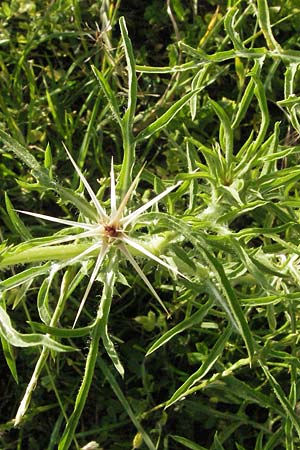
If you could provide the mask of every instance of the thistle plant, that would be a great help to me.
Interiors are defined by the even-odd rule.
[[[117,208],[117,201],[114,170],[112,158],[110,178],[111,179],[110,198],[110,202],[111,214],[109,215],[101,205],[92,189],[67,149],[66,150],[67,154],[75,169],[91,198],[95,211],[96,219],[94,223],[86,222],[76,222],[27,211],[17,211],[31,216],[69,226],[70,231],[81,229],[86,230],[80,233],[74,232],[63,237],[55,238],[51,241],[37,248],[37,251],[44,251],[47,255],[47,247],[51,245],[64,244],[68,242],[90,239],[91,243],[89,247],[77,256],[63,263],[64,266],[70,265],[83,260],[91,254],[98,253],[95,264],[73,325],[74,328],[94,282],[98,275],[105,257],[110,251],[112,246],[115,251],[119,250],[132,265],[138,274],[161,305],[166,310],[161,299],[151,284],[146,276],[135,261],[129,250],[131,248],[176,274],[180,273],[173,265],[173,267],[161,258],[157,256],[145,247],[139,240],[131,238],[127,233],[128,229],[138,223],[139,216],[156,204],[167,195],[179,186],[183,182],[179,181],[174,185],[167,188],[162,192],[137,209],[132,211],[126,215],[124,212],[137,184],[141,171],[138,173]]]
[[[188,32],[184,41],[173,44],[163,62],[151,55],[160,67],[136,64],[124,17],[119,22],[121,33],[119,45],[111,34],[120,2],[102,2],[102,33],[105,45],[87,52],[86,29],[81,34],[80,3],[76,12],[76,52],[73,46],[74,33],[65,32],[65,22],[59,32],[65,49],[70,45],[77,60],[57,84],[47,78],[41,89],[38,77],[24,56],[39,43],[48,35],[46,20],[42,13],[34,40],[31,35],[10,85],[12,96],[5,102],[11,106],[30,86],[27,130],[17,126],[24,123],[24,111],[2,112],[5,101],[0,97],[0,115],[9,133],[0,129],[5,164],[0,163],[0,173],[4,173],[5,207],[0,207],[5,226],[0,251],[0,335],[6,363],[10,371],[9,388],[18,378],[24,354],[22,382],[28,382],[14,420],[0,425],[0,446],[11,438],[2,432],[12,430],[12,448],[16,448],[14,437],[19,430],[18,448],[36,448],[22,438],[37,433],[46,423],[35,421],[35,414],[53,409],[47,435],[39,445],[49,450],[75,448],[91,437],[105,448],[192,449],[218,450],[223,448],[294,449],[300,443],[299,404],[299,187],[299,94],[297,88],[300,63],[299,42],[296,31],[288,40],[287,22],[298,28],[299,7],[293,0],[280,8],[269,8],[267,0],[229,2],[234,6],[226,9],[225,4],[198,20],[197,2],[193,2],[193,17],[179,2],[166,2],[176,39]],[[53,119],[55,132],[43,141],[32,144],[33,125],[39,126],[41,104],[48,125]],[[52,2],[50,10],[68,11],[69,2]],[[2,412],[9,401],[15,405],[15,394],[4,394]],[[73,80],[74,66],[81,73],[80,83]],[[68,166],[55,170],[56,161],[66,161]],[[28,86],[23,86],[18,75],[22,69]],[[74,84],[85,89],[73,98]],[[62,108],[58,93],[67,92]],[[84,55],[77,49],[80,36]],[[33,351],[38,358],[32,370]],[[139,61],[147,55],[143,46]],[[154,23],[157,12],[151,3]],[[89,166],[89,156],[98,161]],[[14,347],[26,348],[16,354]],[[58,181],[65,172],[67,181]],[[82,448],[98,445],[94,441]],[[155,96],[165,90],[157,102]]]
[[[112,160],[110,176],[110,204],[111,212],[109,216],[101,204],[81,171],[66,148],[67,154],[90,197],[95,210],[95,221],[80,221],[76,222],[47,215],[26,211],[17,211],[37,218],[68,226],[68,232],[62,232],[63,237],[56,236],[44,243],[35,247],[36,252],[45,254],[40,259],[45,259],[50,247],[82,240],[90,242],[89,246],[76,256],[70,259],[66,259],[61,263],[56,262],[50,269],[50,280],[55,272],[66,267],[85,260],[93,255],[95,259],[95,263],[73,324],[74,328],[94,283],[107,256],[109,260],[106,270],[102,298],[93,327],[101,331],[97,337],[101,336],[105,347],[119,373],[123,376],[124,370],[107,332],[107,323],[109,307],[106,303],[111,302],[113,294],[113,286],[119,267],[119,252],[123,255],[130,263],[154,296],[165,310],[168,313],[161,299],[132,255],[130,249],[134,250],[143,256],[150,259],[175,274],[183,276],[174,265],[172,266],[147,248],[143,243],[143,239],[135,239],[131,237],[128,231],[138,224],[139,217],[180,185],[181,181],[169,187],[140,207],[126,214],[126,208],[136,187],[142,168],[117,206],[117,200],[114,169]],[[27,409],[33,389],[36,384],[46,356],[48,356],[48,351],[44,350],[39,360],[38,364],[16,416],[15,425],[19,424]],[[50,325],[55,325],[57,317],[51,319]],[[78,410],[74,418],[78,419]],[[59,448],[66,448],[66,443]],[[84,380],[86,383],[85,390],[89,380]],[[78,233],[78,229],[85,230]],[[73,423],[70,419],[69,426]],[[97,344],[93,343],[92,348]],[[66,437],[66,442],[70,441]],[[169,240],[166,236],[165,241]]]
[[[24,233],[25,226],[17,214],[30,216],[40,220],[56,223],[67,227],[54,235],[31,239],[5,254],[1,262],[2,267],[27,262],[44,262],[41,266],[24,270],[1,283],[4,293],[22,284],[26,289],[37,276],[46,275],[38,296],[38,308],[40,317],[49,332],[45,334],[22,335],[14,329],[4,308],[2,308],[2,335],[7,339],[7,345],[25,346],[30,338],[32,345],[42,345],[43,349],[14,420],[15,426],[20,424],[28,408],[33,392],[51,351],[67,351],[71,348],[58,343],[52,338],[57,334],[66,337],[90,334],[91,339],[84,377],[76,399],[75,406],[59,444],[59,450],[66,450],[70,445],[90,388],[97,359],[100,338],[118,373],[124,376],[124,370],[108,332],[108,323],[109,313],[122,258],[129,262],[168,316],[169,312],[160,297],[135,259],[134,254],[147,259],[169,271],[172,275],[187,278],[176,266],[159,255],[179,233],[166,231],[161,234],[152,234],[150,238],[144,239],[138,231],[140,221],[145,228],[144,212],[148,211],[182,184],[182,180],[171,185],[136,209],[132,208],[132,198],[143,170],[143,166],[138,172],[135,178],[131,181],[134,168],[136,144],[152,135],[169,122],[198,91],[189,93],[179,100],[162,116],[135,137],[132,131],[136,99],[136,74],[134,70],[135,65],[131,45],[123,17],[120,23],[128,70],[128,81],[130,88],[128,96],[128,107],[123,117],[120,116],[117,103],[112,91],[101,73],[94,67],[94,72],[109,101],[110,106],[120,126],[123,138],[124,156],[119,177],[116,179],[113,160],[111,158],[109,208],[100,202],[81,170],[65,146],[65,151],[73,166],[75,173],[90,197],[91,203],[71,190],[65,188],[55,181],[49,171],[45,171],[27,149],[10,137],[4,131],[0,132],[2,140],[31,168],[40,185],[47,189],[52,189],[65,201],[73,203],[79,211],[78,221],[65,219],[30,211],[14,210],[7,195],[7,204],[10,216]],[[62,334],[57,331],[57,326],[64,310],[67,298],[82,278],[84,270],[78,271],[77,278],[68,290],[62,285],[61,295],[53,312],[49,307],[48,301],[51,285],[57,273],[64,270],[66,279],[70,276],[69,269],[78,264],[89,267],[91,273],[72,326],[73,330],[67,330]],[[77,330],[76,325],[93,286],[98,277],[103,281],[102,294],[97,313],[91,325]],[[149,448],[153,448],[152,441],[137,422],[137,427],[143,434]]]

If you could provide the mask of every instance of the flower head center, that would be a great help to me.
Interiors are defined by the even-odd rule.
[[[116,226],[107,224],[104,226],[105,233],[107,237],[111,237],[115,238],[118,237],[119,233],[119,230],[117,230]]]

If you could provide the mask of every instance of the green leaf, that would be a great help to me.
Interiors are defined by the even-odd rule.
[[[216,450],[226,450],[223,446],[218,436],[218,432],[216,432],[214,438],[213,445],[213,449]]]
[[[9,316],[2,306],[0,306],[0,333],[2,338],[4,339],[10,344],[16,347],[24,347],[43,346],[51,350],[59,352],[66,351],[74,351],[74,348],[61,344],[52,339],[48,336],[35,333],[29,334],[22,334],[16,331],[13,327]]]
[[[271,52],[270,55],[264,47],[260,48],[253,48],[249,50],[237,51],[234,49],[217,52],[213,54],[209,55],[199,48],[197,50],[182,42],[179,43],[181,50],[190,55],[194,58],[194,65],[197,61],[202,64],[210,62],[215,64],[229,60],[234,59],[237,57],[249,59],[259,59],[263,58],[267,55],[272,56]]]
[[[266,40],[268,46],[270,50],[275,50],[278,52],[282,51],[280,46],[274,37],[271,26],[270,20],[269,7],[267,1],[268,0],[257,0],[257,12],[259,24]]]
[[[124,126],[129,129],[132,129],[135,113],[137,97],[137,80],[135,68],[135,60],[132,47],[131,41],[129,37],[126,25],[125,18],[121,17],[119,20],[119,24],[120,26],[122,39],[125,52],[126,61],[127,65],[128,79],[128,101],[127,110],[124,115],[123,120]]]
[[[193,450],[208,450],[208,449],[184,437],[177,435],[175,435],[171,434],[170,437],[177,442],[183,445],[185,446],[183,447]]]
[[[237,110],[235,112],[235,118],[232,124],[232,128],[234,129],[238,127],[245,116],[247,112],[253,97],[255,84],[253,79],[251,78],[246,88],[240,101],[237,106]],[[254,68],[251,70],[255,72],[259,71],[260,66],[257,60],[255,63]]]
[[[51,261],[66,261],[75,257],[86,250],[91,246],[90,242],[67,245],[51,245],[51,238],[49,241],[49,246],[44,245],[44,246],[35,245],[30,247],[31,243],[29,240],[27,244],[22,244],[13,248],[10,248],[3,256],[0,260],[0,268],[18,264],[24,264],[40,262],[47,260],[50,261],[42,266],[29,269],[23,271],[18,274],[0,282],[0,288],[3,287],[7,288],[14,287],[14,285],[22,284],[27,279],[25,278],[31,279],[40,274],[47,273],[51,265]],[[92,252],[89,256],[95,256],[98,252]],[[31,269],[33,273],[29,273]]]
[[[196,63],[192,61],[192,62],[185,63],[180,65],[175,65],[171,67],[170,66],[158,67],[148,66],[136,65],[136,70],[137,72],[146,73],[170,73],[185,72],[190,70],[199,68],[199,64]]]
[[[250,329],[243,312],[241,307],[236,297],[235,293],[230,284],[227,278],[222,265],[213,255],[210,251],[203,247],[202,249],[208,260],[214,269],[226,294],[227,303],[231,313],[245,342],[248,352],[250,359],[252,359],[254,354],[254,347],[253,338]]]
[[[266,408],[271,410],[282,418],[285,417],[285,412],[280,405],[276,402],[272,396],[265,394],[258,389],[245,382],[241,381],[237,378],[231,375],[227,375],[222,378],[222,381],[224,384],[222,388],[225,392],[227,391],[233,394],[237,398],[247,402],[248,403],[254,403],[259,405],[263,408]],[[231,372],[230,367],[226,374]]]
[[[209,371],[220,357],[229,339],[232,332],[231,324],[221,335],[210,352],[208,356],[199,369],[190,376],[176,391],[172,396],[167,402],[166,407],[170,406],[182,398],[187,395],[187,391],[196,383],[202,379]]]
[[[223,311],[225,312],[227,317],[233,328],[237,333],[241,334],[240,332],[239,325],[233,313],[229,303],[227,297],[223,295],[218,286],[213,282],[209,280],[206,281],[207,290],[212,298],[216,304],[220,306]]]
[[[41,187],[44,189],[51,189],[58,193],[62,200],[64,201],[73,203],[84,216],[94,220],[96,219],[96,211],[83,197],[76,193],[71,189],[65,188],[55,181],[50,178],[49,174],[49,170],[47,170],[39,164],[37,160],[31,154],[27,149],[16,140],[0,129],[0,138],[7,146],[9,150],[16,154],[16,156],[28,166],[32,171],[33,176],[37,179],[39,184],[35,187]]]
[[[101,336],[103,343],[108,355],[111,359],[116,369],[123,378],[124,376],[124,368],[120,360],[114,345],[108,334],[108,324],[109,314],[111,306],[113,295],[113,289],[109,288],[114,284],[116,277],[117,269],[113,272],[106,274],[106,279],[109,280],[108,285],[102,296],[99,307],[98,306],[97,316],[101,321]]]
[[[14,352],[12,347],[10,343],[5,339],[1,336],[1,342],[4,355],[6,362],[13,377],[16,383],[18,383],[18,377],[16,363]]]
[[[58,328],[53,326],[49,326],[39,322],[29,321],[28,323],[36,330],[43,333],[62,338],[69,339],[78,337],[82,337],[90,335],[93,327],[93,324],[90,325],[85,327],[80,327],[72,329],[62,328]]]
[[[182,321],[169,330],[165,333],[151,345],[146,354],[148,356],[159,348],[164,345],[173,338],[173,337],[187,329],[193,326],[198,325],[202,322],[203,319],[209,311],[213,303],[213,300],[208,300],[199,310],[190,317]]]
[[[221,147],[225,155],[226,159],[227,167],[229,168],[232,161],[233,151],[233,133],[231,124],[229,118],[223,108],[216,102],[210,99],[210,103],[218,116],[221,122],[220,131],[220,141]]]
[[[109,84],[101,72],[94,66],[92,66],[92,69],[104,93],[107,99],[112,112],[114,117],[121,126],[121,120],[119,110],[119,106],[116,97],[111,88]]]
[[[0,139],[8,148],[8,149],[13,151],[19,159],[25,163],[28,167],[35,170],[39,172],[41,171],[41,167],[40,165],[33,155],[21,144],[15,139],[13,138],[0,128]]]
[[[44,156],[44,167],[48,170],[50,178],[52,179],[52,167],[53,161],[51,148],[49,142],[46,147],[46,148]]]
[[[257,98],[261,114],[261,118],[259,131],[256,139],[254,142],[254,146],[253,151],[256,151],[262,144],[268,130],[269,122],[269,112],[265,90],[261,80],[260,80],[256,74],[251,75],[253,78],[255,83],[254,94]]]
[[[49,325],[51,321],[52,315],[51,311],[49,307],[49,291],[51,287],[55,273],[51,271],[49,276],[43,281],[38,293],[37,299],[37,303],[40,319],[47,325]]]
[[[191,98],[199,93],[201,89],[197,89],[184,95],[181,99],[176,102],[160,117],[155,121],[145,128],[136,136],[135,141],[139,142],[149,138],[149,137],[160,130],[168,124],[179,112],[186,104]]]
[[[11,221],[13,226],[17,233],[21,236],[23,240],[27,240],[32,238],[31,234],[22,221],[17,213],[16,213],[10,200],[7,193],[5,191],[5,198],[6,208]]]
[[[290,403],[283,390],[277,381],[274,377],[269,370],[267,366],[260,361],[260,364],[275,394],[283,408],[298,434],[300,437],[300,427],[299,418],[297,414],[293,408],[292,408]]]
[[[234,7],[230,8],[225,16],[224,21],[224,26],[227,33],[233,44],[235,49],[239,51],[243,52],[247,50],[243,44],[238,33],[235,30],[235,20],[239,12],[238,8]]]
[[[29,268],[0,282],[0,290],[5,290],[14,288],[24,283],[28,282],[32,280],[36,277],[40,275],[46,274],[50,270],[51,264],[52,263],[48,262],[42,266]]]
[[[277,103],[281,106],[285,106],[287,109],[291,123],[295,129],[299,134],[300,130],[300,126],[298,114],[299,97],[295,93],[295,88],[296,76],[298,75],[299,63],[291,63],[287,68],[285,73],[284,86],[284,94],[285,100],[280,101]]]
[[[156,450],[156,446],[153,443],[150,437],[144,429],[141,424],[136,415],[133,411],[128,401],[122,391],[116,379],[103,359],[100,356],[98,359],[98,364],[103,373],[110,385],[116,396],[122,405],[126,413],[130,418],[132,422],[138,431],[142,436],[144,442],[147,446],[149,450]]]
[[[185,13],[186,11],[182,4],[180,0],[171,0],[171,5],[174,10],[175,13],[177,17],[180,21],[183,21],[185,17]]]

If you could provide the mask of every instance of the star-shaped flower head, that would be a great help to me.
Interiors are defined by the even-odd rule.
[[[130,263],[149,289],[165,310],[168,313],[161,299],[140,267],[135,260],[130,251],[131,248],[160,265],[184,277],[178,270],[143,246],[142,242],[131,237],[127,231],[131,225],[133,225],[142,214],[179,186],[183,182],[180,181],[164,190],[164,191],[140,207],[133,211],[127,213],[127,205],[136,187],[143,168],[139,172],[133,181],[128,190],[117,206],[116,184],[114,171],[113,158],[111,162],[110,181],[110,204],[111,210],[109,215],[99,201],[87,180],[74,160],[69,151],[65,149],[72,164],[89,195],[96,212],[96,220],[92,222],[78,222],[54,217],[47,215],[25,211],[19,211],[19,212],[42,219],[62,224],[74,229],[82,229],[83,231],[57,238],[45,245],[61,244],[82,239],[91,239],[91,245],[85,250],[75,257],[67,261],[65,265],[69,265],[83,260],[98,251],[95,264],[87,286],[81,301],[73,326],[74,328],[79,317],[93,285],[97,277],[103,262],[111,246],[116,246]]]

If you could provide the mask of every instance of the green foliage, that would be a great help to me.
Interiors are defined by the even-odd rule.
[[[94,2],[31,2],[19,0],[0,4],[0,180],[1,214],[0,274],[1,400],[0,448],[56,449],[99,447],[116,449],[275,449],[295,450],[300,444],[298,335],[300,287],[299,190],[299,46],[298,25],[300,14],[298,2],[259,1],[201,2],[180,0],[141,2],[110,1]]]

